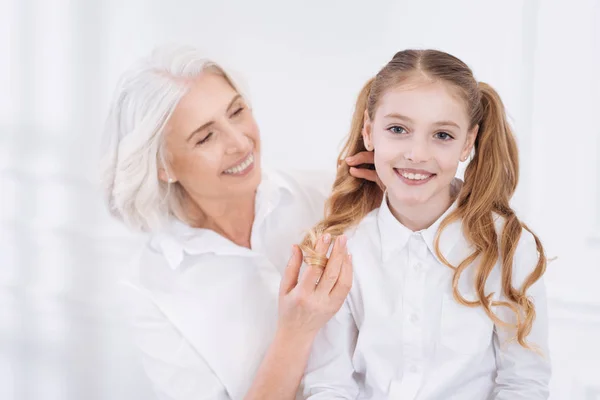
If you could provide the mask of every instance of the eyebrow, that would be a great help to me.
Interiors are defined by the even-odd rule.
[[[196,129],[188,136],[187,141],[190,141],[194,135],[210,126],[214,124],[214,121],[209,121]],[[226,112],[227,112],[231,109],[235,102],[241,98],[242,96],[239,94],[235,95],[227,107]]]
[[[392,118],[401,119],[411,123],[415,122],[410,118],[406,116],[402,115],[398,113],[391,113],[386,115],[385,114],[384,118]],[[439,121],[434,124],[434,125],[441,126],[453,126],[459,129],[460,129],[460,126],[456,123],[452,121],[447,120],[445,121]]]

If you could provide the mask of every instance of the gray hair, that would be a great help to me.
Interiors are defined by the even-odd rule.
[[[104,151],[101,163],[101,177],[106,203],[110,212],[134,230],[153,231],[160,229],[170,216],[181,218],[181,201],[184,193],[180,185],[160,181],[158,177],[159,164],[166,169],[164,146],[164,133],[166,125],[179,102],[189,90],[192,80],[204,71],[210,71],[225,77],[238,93],[248,100],[240,85],[233,79],[231,71],[204,56],[196,49],[184,46],[164,46],[155,49],[149,56],[144,58],[123,74],[117,86],[104,129]]]

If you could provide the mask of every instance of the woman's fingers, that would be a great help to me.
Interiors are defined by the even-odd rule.
[[[362,164],[374,164],[374,152],[370,151],[363,151],[351,156],[350,156],[345,159],[346,162],[349,166],[354,167],[358,166]]]
[[[336,299],[339,303],[341,305],[346,298],[352,286],[353,278],[353,269],[352,258],[349,253],[345,258],[337,281],[332,290],[330,295],[332,299]]]
[[[340,274],[342,267],[342,265],[347,255],[346,236],[343,235],[337,238],[326,266],[320,279],[317,285],[316,290],[319,294],[328,296],[330,292],[336,283]]]
[[[292,248],[292,254],[285,269],[280,285],[280,296],[288,293],[295,287],[298,282],[299,273],[302,263],[302,251],[298,246],[294,245]]]
[[[349,171],[351,175],[355,177],[360,179],[364,179],[373,182],[378,182],[378,176],[376,172],[377,171],[361,168],[351,167]]]
[[[348,157],[344,160],[349,167],[349,173],[356,178],[374,182],[379,186],[382,191],[386,191],[386,188],[379,178],[374,168],[374,152],[368,151],[364,151]]]
[[[316,284],[320,279],[324,269],[319,266],[308,263],[306,268],[303,272],[299,280],[298,285],[300,287],[308,293],[314,292]],[[322,257],[326,257],[330,244],[331,240],[331,236],[329,234],[325,234],[317,240],[317,244],[315,246],[315,252]]]
[[[331,236],[328,232],[319,238],[315,247],[315,250],[317,254],[323,256],[327,256],[327,252],[329,249],[331,240]]]

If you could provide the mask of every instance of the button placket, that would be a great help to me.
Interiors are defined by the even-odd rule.
[[[421,376],[419,367],[422,362],[424,356],[423,341],[423,327],[421,323],[422,307],[424,296],[425,283],[424,276],[421,271],[422,267],[418,256],[420,248],[419,238],[416,234],[410,237],[408,245],[408,258],[409,264],[414,268],[409,268],[406,272],[407,281],[405,285],[403,316],[404,322],[404,341],[403,345],[404,359],[404,383],[402,386],[406,388],[408,392],[412,392],[414,387],[418,387]]]

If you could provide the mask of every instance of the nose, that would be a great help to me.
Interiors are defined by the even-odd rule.
[[[409,144],[404,156],[406,160],[416,163],[421,163],[429,160],[430,157],[429,144],[426,137],[419,137],[424,135],[414,135],[412,139]]]
[[[250,140],[249,139],[238,126],[228,124],[225,129],[226,145],[226,154],[235,154],[248,151],[249,145]]]

